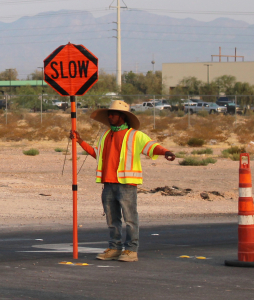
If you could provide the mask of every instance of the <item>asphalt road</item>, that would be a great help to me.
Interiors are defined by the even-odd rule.
[[[211,300],[218,299],[254,299],[253,268],[226,267],[223,261],[237,258],[237,223],[228,224],[211,224],[146,227],[140,229],[140,242],[139,261],[130,263],[114,261],[100,261],[95,259],[95,253],[102,252],[107,246],[108,233],[106,229],[79,229],[79,257],[76,261],[72,257],[72,230],[51,230],[47,231],[35,228],[0,233],[0,299],[75,299],[105,300],[118,299],[124,300],[149,299],[179,299]]]

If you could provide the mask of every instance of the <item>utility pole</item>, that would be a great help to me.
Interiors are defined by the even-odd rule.
[[[41,125],[42,123],[42,110],[43,96],[43,72],[44,68],[42,67],[36,67],[42,70],[42,75],[41,73],[42,79],[42,88],[41,103]]]
[[[116,79],[118,88],[121,90],[121,83],[122,85],[121,78],[122,69],[121,62],[121,25],[120,14],[121,8],[127,8],[126,4],[124,2],[125,6],[126,7],[121,7],[120,4],[120,0],[117,0],[117,6],[111,6],[110,4],[109,8],[117,8],[117,38],[117,66]],[[111,3],[112,4],[114,1]]]
[[[213,65],[210,64],[205,64],[203,65],[207,66],[207,83],[209,84],[210,70],[209,68],[211,68],[209,67]]]

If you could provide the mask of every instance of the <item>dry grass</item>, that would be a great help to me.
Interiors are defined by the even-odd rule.
[[[254,116],[250,116],[248,117],[241,121],[243,122],[238,123],[234,131],[237,135],[238,137],[238,141],[243,144],[246,144],[250,142],[250,141],[254,141],[254,130],[253,132],[254,124]]]
[[[19,141],[23,139],[32,140],[49,140],[60,141],[69,136],[69,134],[71,127],[71,119],[69,115],[60,113],[51,113],[43,114],[42,123],[41,122],[41,118],[39,114],[31,113],[9,113],[8,115],[7,126],[6,124],[6,120],[4,115],[0,115],[0,138],[7,141]],[[83,138],[89,142],[94,138],[95,134],[99,129],[99,124],[93,121],[86,115],[78,116],[77,127],[79,131]]]
[[[254,116],[239,116],[236,124],[235,117],[219,115],[210,115],[203,117],[196,115],[189,116],[177,117],[175,113],[170,113],[166,116],[156,116],[154,130],[154,116],[143,114],[138,116],[141,122],[141,130],[146,133],[154,139],[163,142],[168,136],[176,143],[181,146],[185,146],[191,138],[202,139],[207,143],[211,140],[215,140],[218,142],[227,142],[231,135],[235,134],[239,142],[247,145],[250,141],[254,141]],[[8,113],[8,124],[6,125],[5,113],[0,114],[0,138],[4,141],[19,141],[24,139],[29,140],[45,140],[60,141],[68,137],[71,127],[71,118],[69,112],[63,112],[59,111],[50,113],[44,113],[41,125],[41,117],[39,113],[30,113],[23,111]],[[77,116],[77,128],[82,138],[91,144],[93,144],[97,141],[100,134],[106,127],[97,122],[90,119],[90,112],[84,113],[79,112]]]

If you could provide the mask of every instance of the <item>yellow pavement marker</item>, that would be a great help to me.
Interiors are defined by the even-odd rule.
[[[67,262],[64,261],[59,263],[59,264],[63,264],[70,265],[74,263],[71,262]]]
[[[85,263],[75,263],[63,261],[64,262],[59,262],[59,264],[69,265],[73,265],[76,266],[74,265],[79,266],[89,266],[89,264]]]

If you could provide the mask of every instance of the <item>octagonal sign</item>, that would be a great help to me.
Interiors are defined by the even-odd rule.
[[[69,43],[67,45],[63,45],[59,47],[50,54],[44,61],[44,80],[55,90],[62,96],[69,96],[82,95],[86,93],[98,80],[98,58],[82,45],[77,45]]]

